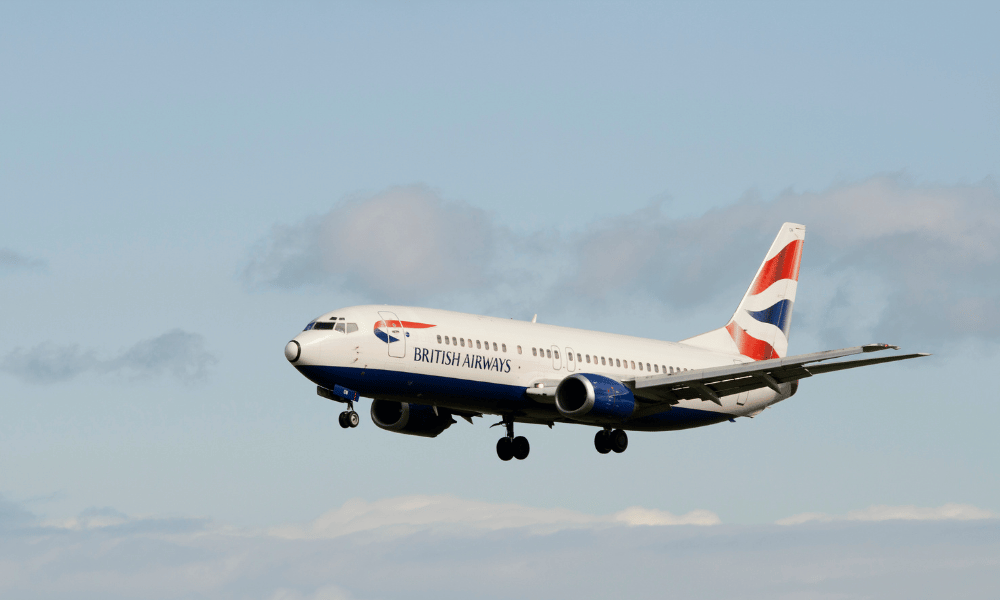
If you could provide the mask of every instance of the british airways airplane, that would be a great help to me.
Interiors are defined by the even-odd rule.
[[[352,406],[359,396],[372,398],[370,417],[378,427],[392,432],[435,438],[462,417],[468,421],[485,414],[498,415],[507,432],[495,445],[500,460],[523,459],[529,455],[528,439],[514,434],[514,423],[589,425],[597,428],[594,444],[599,453],[621,453],[629,446],[626,431],[664,431],[697,427],[757,415],[768,407],[795,394],[802,379],[829,372],[926,356],[922,353],[858,358],[827,362],[849,356],[899,348],[883,343],[787,357],[788,338],[805,232],[803,225],[784,223],[731,319],[725,326],[677,343],[499,318],[416,307],[376,305],[350,307],[327,313],[309,323],[285,348],[285,358],[318,387],[318,395],[348,404],[339,417],[342,428],[357,427],[360,418]]]

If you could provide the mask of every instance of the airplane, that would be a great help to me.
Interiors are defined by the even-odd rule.
[[[378,305],[344,307],[316,318],[283,349],[286,359],[304,376],[317,385],[318,396],[348,404],[338,421],[344,429],[358,426],[360,418],[353,405],[361,397],[371,398],[370,416],[375,425],[390,432],[434,438],[462,418],[468,421],[487,414],[498,416],[507,433],[497,441],[496,452],[500,460],[525,459],[531,450],[527,439],[514,433],[514,423],[545,424],[565,423],[596,427],[594,446],[600,454],[623,453],[628,445],[627,431],[668,431],[704,426],[757,415],[770,406],[795,395],[802,379],[831,372],[930,355],[919,353],[830,361],[899,347],[880,343],[787,357],[789,331],[805,234],[804,225],[784,223],[729,322],[723,327],[677,342],[670,342],[538,323],[417,307]]]

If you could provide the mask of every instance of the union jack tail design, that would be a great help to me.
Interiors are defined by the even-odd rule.
[[[683,341],[682,343],[739,354],[755,360],[764,360],[787,356],[789,331],[805,234],[805,226],[792,223],[784,223],[732,318],[725,327]]]

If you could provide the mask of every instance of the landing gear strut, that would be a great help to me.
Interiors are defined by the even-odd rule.
[[[516,458],[521,461],[528,456],[530,449],[528,440],[522,436],[514,437],[513,424],[513,420],[505,417],[501,423],[506,426],[507,435],[499,439],[496,446],[497,456],[504,461],[508,461],[512,458]]]
[[[612,451],[616,453],[622,453],[627,449],[628,443],[628,438],[626,433],[620,429],[604,429],[597,432],[595,439],[595,447],[599,453],[606,454]]]
[[[358,426],[360,419],[358,413],[353,410],[353,402],[348,400],[348,410],[339,414],[339,423],[342,428],[353,428]]]

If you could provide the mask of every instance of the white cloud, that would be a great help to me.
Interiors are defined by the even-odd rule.
[[[191,383],[204,379],[218,360],[206,350],[204,336],[176,329],[153,338],[140,341],[111,358],[101,360],[93,349],[82,349],[77,345],[58,345],[50,343],[43,343],[29,349],[15,348],[0,360],[0,371],[31,383],[53,383],[67,381],[87,372],[135,377],[147,377],[167,374],[182,382]]]
[[[969,505],[949,503],[938,507],[897,506],[877,505],[865,509],[852,511],[842,515],[833,515],[822,513],[802,513],[776,521],[777,525],[797,525],[809,522],[851,521],[868,521],[873,522],[882,521],[903,520],[922,521],[995,519],[998,515],[990,511]]]
[[[722,523],[716,514],[703,510],[698,510],[679,516],[660,510],[632,507],[610,516],[597,516],[561,508],[548,509],[508,504],[499,504],[470,500],[444,495],[437,496],[415,495],[368,502],[361,499],[354,499],[305,525],[284,526],[271,530],[271,535],[291,539],[310,539],[333,538],[364,531],[381,530],[395,536],[430,529],[493,531],[508,529],[522,529],[535,533],[550,533],[565,529],[606,526],[615,524],[656,526],[663,525],[713,525]]]
[[[636,506],[628,508],[612,516],[615,522],[622,523],[632,526],[694,525],[718,525],[722,522],[715,513],[705,510],[695,510],[680,516],[674,515],[668,512],[655,509],[648,509]]]
[[[494,256],[498,243],[505,233],[485,212],[461,202],[447,202],[426,187],[411,186],[392,188],[370,197],[348,199],[338,204],[328,213],[307,219],[295,226],[278,226],[258,245],[242,275],[250,285],[269,285],[286,288],[317,284],[342,286],[381,296],[400,294],[424,296],[474,289],[488,284],[497,274]]]
[[[877,507],[856,513],[865,517],[822,524],[694,527],[655,525],[719,522],[712,512],[694,511],[679,517],[663,511],[634,507],[609,515],[466,500],[448,496],[410,496],[369,502],[353,500],[308,524],[261,530],[241,529],[201,519],[134,517],[109,508],[92,509],[65,521],[44,521],[16,504],[0,499],[0,598],[230,598],[272,600],[311,600],[493,597],[662,598],[665,591],[684,598],[905,598],[937,596],[946,589],[949,597],[996,597],[1000,590],[1000,519],[871,521],[898,512],[961,514],[985,513],[972,507],[925,509]]]
[[[519,307],[529,314],[541,308],[551,315],[567,308],[601,309],[635,300],[685,312],[722,299],[724,305],[736,304],[781,222],[798,221],[808,226],[799,304],[806,300],[808,327],[832,344],[857,343],[857,337],[891,340],[895,343],[945,342],[966,338],[996,340],[1000,324],[993,316],[1000,310],[1000,191],[990,180],[976,185],[916,185],[899,176],[881,176],[816,192],[786,192],[768,203],[750,198],[695,218],[673,219],[668,206],[658,202],[636,212],[602,220],[575,231],[559,233],[554,227],[516,234],[499,225],[492,216],[463,202],[449,202],[424,187],[395,188],[368,198],[358,197],[338,203],[330,212],[295,225],[278,227],[258,245],[243,273],[249,284],[291,288],[313,284],[342,286],[369,302],[442,303],[464,293],[489,305]]]

